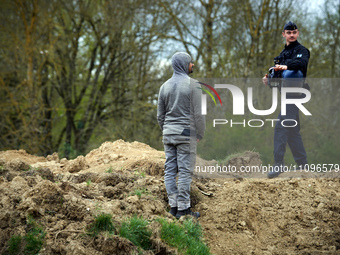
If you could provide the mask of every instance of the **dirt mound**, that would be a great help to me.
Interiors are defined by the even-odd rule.
[[[197,207],[203,214],[200,221],[206,233],[210,233],[209,243],[213,251],[217,254],[233,254],[318,254],[322,252],[329,254],[339,254],[340,250],[340,210],[339,192],[333,188],[339,187],[339,179],[332,180],[328,179],[287,179],[270,180],[264,179],[244,179],[243,181],[226,179],[227,181],[221,179],[208,183],[208,190],[215,193],[211,198],[205,197]]]
[[[86,234],[86,229],[100,213],[110,213],[117,224],[132,215],[141,215],[153,224],[153,250],[143,254],[173,254],[177,252],[161,241],[158,227],[155,221],[158,217],[166,217],[170,220],[163,175],[165,158],[164,152],[156,150],[147,145],[137,142],[129,143],[120,140],[113,142],[105,142],[98,148],[84,156],[80,156],[73,160],[62,159],[55,153],[44,158],[31,155],[22,150],[0,152],[0,254],[6,251],[11,236],[25,236],[29,230],[27,224],[30,214],[42,226],[46,234],[43,246],[39,254],[139,254],[139,249],[127,239],[114,235],[99,234],[95,239]],[[281,179],[249,178],[246,174],[194,172],[191,195],[193,210],[199,210],[202,216],[199,221],[204,230],[206,240],[214,254],[340,254],[340,183],[339,178],[291,178],[286,172]],[[235,166],[238,170],[243,166],[258,166],[262,164],[260,157],[256,152],[248,152],[236,156],[223,163],[226,166]],[[216,166],[222,162],[197,159],[196,166]]]
[[[243,154],[238,156],[232,157],[228,162],[227,161],[228,165],[235,166],[238,170],[243,166],[260,166],[262,163],[259,153],[258,153],[251,151],[247,151],[243,153],[241,153]]]
[[[9,150],[7,151],[0,151],[0,164],[3,165],[5,161],[6,162],[10,162],[12,160],[16,159],[20,159],[28,164],[33,164],[37,162],[44,162],[47,160],[43,157],[40,157],[28,154],[25,150]]]
[[[138,171],[143,171],[148,174],[157,175],[161,175],[164,171],[164,163],[165,157],[164,153],[156,150],[145,144],[137,142],[127,143],[122,140],[118,140],[114,142],[106,142],[101,145],[98,149],[93,150],[86,155],[85,159],[88,164],[92,167],[101,166],[107,166],[111,167],[115,169],[128,169]]]

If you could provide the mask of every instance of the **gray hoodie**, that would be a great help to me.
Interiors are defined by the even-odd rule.
[[[199,139],[203,138],[205,130],[205,117],[201,113],[201,97],[202,93],[201,86],[198,81],[189,77],[189,65],[191,61],[191,58],[189,54],[182,52],[178,52],[172,56],[172,65],[174,72],[172,77],[161,86],[158,99],[157,119],[164,135],[177,135],[194,136]]]

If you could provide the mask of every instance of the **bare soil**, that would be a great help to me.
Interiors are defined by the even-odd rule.
[[[85,156],[80,156],[74,160],[60,159],[57,152],[45,158],[31,155],[22,150],[1,151],[0,157],[0,254],[4,253],[8,246],[8,241],[12,235],[25,235],[27,215],[32,215],[44,228],[46,235],[40,254],[138,254],[138,249],[130,241],[120,237],[101,234],[96,238],[91,237],[85,233],[86,226],[93,222],[95,216],[103,212],[112,214],[116,225],[135,213],[153,222],[152,250],[144,254],[177,254],[176,250],[168,246],[160,240],[157,225],[152,221],[161,216],[173,220],[169,213],[163,175],[165,158],[164,152],[156,150],[145,144],[137,142],[130,143],[119,140],[114,142],[106,142]],[[205,239],[213,254],[340,254],[340,179],[333,176],[294,177],[285,172],[282,178],[272,179],[260,178],[248,175],[216,173],[212,174],[195,172],[192,187],[192,199],[193,209],[202,213],[198,221],[204,229]],[[239,167],[243,165],[258,165],[262,163],[259,154],[252,152],[248,152],[243,155],[230,160],[229,164]],[[197,158],[197,165],[212,165],[218,163]],[[134,194],[136,190],[143,191],[141,198]]]

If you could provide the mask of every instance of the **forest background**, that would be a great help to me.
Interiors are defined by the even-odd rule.
[[[261,78],[273,64],[273,58],[281,52],[285,43],[281,33],[284,25],[289,19],[298,24],[300,32],[299,41],[311,51],[307,77],[312,85],[312,98],[306,107],[313,113],[311,117],[302,115],[301,131],[310,163],[338,163],[340,133],[338,126],[340,106],[339,92],[340,64],[340,0],[327,0],[312,9],[310,1],[290,0],[198,0],[187,1],[166,0],[73,0],[0,0],[0,149],[25,149],[28,153],[45,156],[57,151],[61,157],[73,158],[87,153],[104,142],[118,139],[143,142],[157,149],[162,149],[161,132],[156,119],[157,100],[159,88],[172,75],[171,56],[178,51],[188,52],[194,58],[195,70],[192,77],[199,80],[218,78],[233,78],[256,81],[251,85],[257,90],[254,105],[259,109],[268,109],[260,103],[271,97],[271,91],[261,84]],[[238,127],[226,127],[215,129],[208,121],[205,138],[199,143],[198,153],[206,159],[222,159],[231,154],[245,150],[254,150],[260,153],[264,163],[272,163],[273,133],[274,129],[268,125],[262,128]],[[225,112],[226,119],[232,118],[230,106]],[[292,156],[287,153],[287,162],[293,162]],[[278,111],[265,118],[276,118]]]

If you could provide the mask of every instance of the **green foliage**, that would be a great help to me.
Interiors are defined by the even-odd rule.
[[[111,165],[110,168],[105,172],[110,173],[114,172],[113,171],[113,169]]]
[[[86,182],[87,186],[90,186],[92,183],[91,179],[88,179]]]
[[[29,233],[25,236],[26,246],[24,250],[24,253],[27,254],[38,254],[43,244],[43,239],[45,235],[45,234],[42,229],[35,229]]]
[[[140,197],[141,199],[142,194],[147,194],[147,192],[145,188],[141,188],[143,189],[135,189],[133,193],[129,194],[132,195],[137,195],[139,199]]]
[[[113,234],[116,230],[113,223],[112,219],[112,215],[103,213],[95,217],[95,219],[93,223],[89,225],[88,229],[88,233],[93,236],[95,236],[99,233],[105,231],[110,232],[108,233]]]
[[[200,255],[205,255],[210,254],[210,249],[202,240],[203,236],[203,232],[201,227],[198,222],[196,222],[192,219],[188,219],[183,222],[183,225],[177,222],[169,222],[163,218],[158,220],[162,227],[161,230],[161,237],[165,242],[171,246],[178,248],[180,252],[185,254]]]
[[[41,169],[38,167],[34,167],[30,165],[28,169],[24,170],[25,171],[37,171]]]
[[[145,250],[149,250],[151,247],[151,243],[150,238],[152,233],[148,228],[149,224],[147,220],[143,219],[143,216],[139,217],[135,215],[125,221],[123,221],[120,229],[119,234],[122,237],[126,238],[132,242],[135,245],[144,249]]]
[[[64,145],[60,147],[58,151],[60,155],[62,158],[65,157],[71,159],[73,159],[82,154],[80,153],[69,144],[67,144],[65,143]]]
[[[207,77],[236,77],[247,79],[251,77],[262,77],[273,63],[273,57],[279,54],[284,42],[281,33],[285,17],[291,17],[298,25],[301,32],[299,41],[312,51],[308,71],[308,79],[315,77],[340,77],[339,47],[340,35],[338,31],[339,11],[339,1],[326,0],[319,12],[308,11],[308,1],[292,0],[289,5],[284,1],[269,1],[260,8],[257,1],[213,1],[208,6],[201,1],[184,2],[176,1],[165,9],[163,1],[155,1],[153,5],[145,1],[136,1],[132,4],[128,1],[109,2],[103,1],[90,1],[80,9],[76,1],[36,1],[36,4],[24,5],[19,1],[3,0],[0,10],[3,24],[0,28],[1,59],[0,68],[0,97],[2,98],[0,116],[0,150],[23,148],[30,154],[45,155],[58,150],[61,157],[73,158],[100,146],[104,141],[120,139],[144,142],[157,149],[162,149],[161,131],[156,122],[157,98],[159,88],[172,74],[171,64],[164,64],[177,48],[195,49],[194,61],[200,63],[192,78]],[[310,163],[336,163],[339,149],[338,128],[339,113],[338,86],[334,85],[334,90],[326,89],[322,83],[312,87],[312,100],[317,108],[311,110],[316,121],[304,128],[302,123],[302,133]],[[220,135],[210,133],[218,131],[207,122],[206,137],[198,144],[204,148],[215,147],[218,154],[200,149],[200,155],[207,159],[223,159],[226,155],[239,151],[255,149],[260,153],[264,164],[273,163],[273,127],[266,127],[257,129],[245,127],[230,128]],[[180,24],[173,18],[185,15],[197,22]],[[256,103],[260,104],[267,95],[262,91]],[[289,152],[285,160],[289,163],[295,162]],[[197,8],[214,15],[199,15]],[[184,39],[172,34],[187,34]],[[254,105],[258,109],[269,109],[260,105]],[[262,86],[260,79],[253,86]],[[231,100],[223,101],[229,108]],[[192,34],[193,28],[200,33]],[[234,38],[226,42],[225,37]],[[322,117],[316,118],[318,111]],[[267,118],[277,118],[276,114]],[[28,43],[21,47],[23,41]],[[323,132],[328,134],[321,138]],[[29,28],[24,24],[32,24]],[[218,23],[218,28],[212,26]],[[167,46],[174,43],[174,47]],[[321,92],[315,89],[322,88]],[[195,40],[195,45],[190,45]]]
[[[8,242],[8,246],[9,246],[8,250],[7,250],[10,255],[12,255],[19,254],[19,253],[21,246],[20,246],[22,239],[22,237],[17,235],[13,235]]]
[[[38,254],[43,244],[43,240],[46,234],[43,230],[43,228],[39,225],[38,225],[32,216],[28,216],[28,221],[27,223],[29,231],[28,232],[24,238],[26,242],[26,245],[24,251],[25,254]]]
[[[15,235],[11,237],[8,243],[9,248],[7,250],[9,254],[21,254],[22,250],[24,255],[33,255],[38,254],[43,245],[43,241],[46,234],[41,226],[36,222],[32,216],[28,216],[27,221],[27,232],[25,236],[24,237],[18,236]]]
[[[139,170],[137,168],[135,171],[135,176],[145,178],[145,172],[141,171],[137,171]]]

